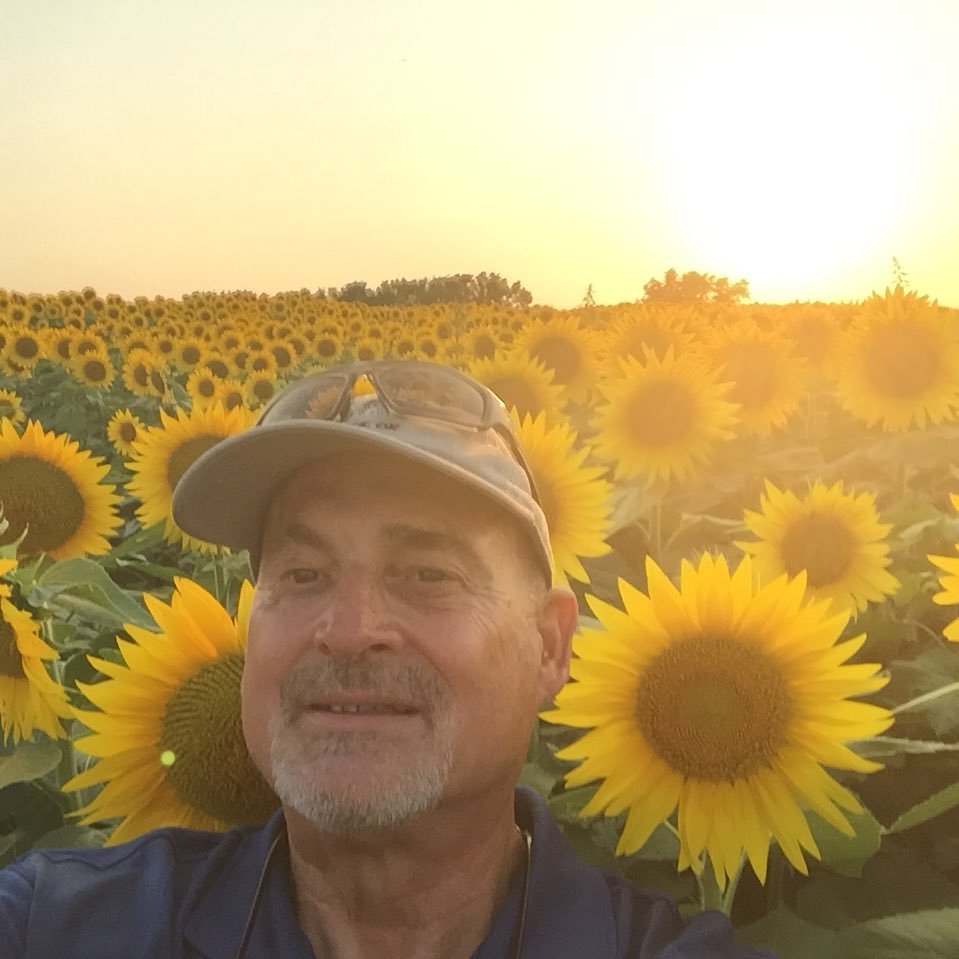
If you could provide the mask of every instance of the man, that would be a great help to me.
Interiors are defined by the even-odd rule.
[[[222,442],[196,460],[175,489],[174,510],[178,524],[194,537],[249,551],[257,580],[242,687],[243,726],[250,753],[284,804],[266,826],[216,834],[162,829],[115,849],[32,853],[0,875],[0,952],[4,956],[178,957],[320,959],[696,959],[759,956],[734,945],[730,923],[715,912],[683,925],[672,903],[578,861],[534,793],[514,788],[538,709],[565,683],[578,609],[570,591],[552,587],[546,522],[503,405],[488,389],[451,369],[431,363],[379,361],[316,373],[281,392],[250,431]]]

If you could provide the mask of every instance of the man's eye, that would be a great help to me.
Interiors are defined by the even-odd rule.
[[[318,578],[318,571],[311,568],[299,567],[301,568],[293,568],[288,570],[283,574],[284,578],[298,585],[303,585],[315,582]]]

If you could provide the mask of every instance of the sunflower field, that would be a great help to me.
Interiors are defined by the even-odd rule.
[[[187,537],[171,518],[172,487],[191,462],[214,443],[251,426],[259,409],[290,379],[344,360],[401,357],[439,360],[466,370],[497,392],[512,410],[552,530],[555,580],[576,590],[582,613],[570,683],[543,712],[522,778],[545,797],[571,842],[585,858],[677,897],[686,912],[718,907],[731,915],[741,939],[791,957],[959,956],[959,312],[899,286],[854,303],[688,304],[506,309],[457,304],[400,308],[345,303],[310,294],[193,294],[180,299],[101,297],[93,288],[41,296],[0,290],[0,865],[33,847],[116,843],[163,824],[219,829],[267,818],[277,801],[246,755],[239,722],[239,684],[253,587],[247,558]]]

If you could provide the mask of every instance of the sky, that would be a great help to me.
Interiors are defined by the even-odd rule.
[[[959,4],[956,0],[491,0],[481,3],[426,0],[0,0],[0,287],[29,294],[92,287],[102,294],[179,296],[197,290],[281,291],[457,273],[495,272],[523,283],[539,303],[572,308],[591,286],[598,303],[640,299],[645,282],[671,267],[748,280],[755,302],[857,301],[894,283],[894,256],[914,290],[959,308]]]

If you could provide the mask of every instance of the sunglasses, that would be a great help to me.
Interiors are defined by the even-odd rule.
[[[474,430],[494,430],[506,440],[514,458],[526,473],[534,501],[540,503],[532,473],[525,460],[505,404],[492,390],[453,368],[418,360],[374,360],[333,368],[314,374],[287,388],[269,403],[257,420],[258,426],[300,419],[309,419],[347,422],[357,382],[362,378],[370,385],[385,409],[395,416],[423,419]]]

